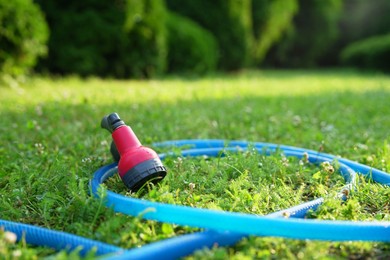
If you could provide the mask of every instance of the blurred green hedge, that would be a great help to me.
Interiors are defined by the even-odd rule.
[[[41,58],[35,70],[55,74],[71,74],[121,78],[148,78],[167,73],[187,73],[201,74],[217,70],[232,71],[251,67],[298,68],[341,64],[338,58],[343,48],[352,42],[390,33],[390,0],[377,0],[374,4],[365,0],[194,0],[187,1],[173,0],[85,0],[81,1],[71,0],[35,0],[36,5],[30,0],[0,0],[0,70],[9,74],[22,74],[37,63],[37,58],[43,56],[48,49],[48,57]],[[353,45],[343,52],[343,60],[349,64],[359,55],[372,56],[366,53],[360,45]],[[48,26],[50,31],[50,37],[47,46]],[[385,50],[378,45],[377,49]],[[377,59],[384,59],[376,55]],[[45,21],[40,8],[45,16]]]
[[[54,1],[48,0],[37,0],[46,15],[51,32],[49,43],[49,57],[41,62],[40,67],[53,73],[66,74],[109,76],[122,78],[129,77],[150,77],[162,73],[165,69],[166,61],[165,6],[163,0],[125,0],[107,1],[85,0],[81,1],[71,0],[67,1],[63,0]]]
[[[48,28],[43,15],[39,7],[30,0],[0,0],[0,72],[15,76],[23,74],[33,67],[36,63],[38,57],[47,53],[46,43],[48,36]]]
[[[188,73],[201,75],[202,74],[215,71],[218,59],[218,46],[215,37],[208,31],[204,29],[188,18],[170,12],[167,19],[168,41],[168,72],[179,73]]]
[[[267,53],[266,62],[269,66],[284,67],[311,67],[317,65],[318,61],[336,41],[338,36],[339,30],[338,26],[342,12],[343,0],[298,0],[299,10],[293,20],[292,25],[281,41],[274,46],[271,51]]]
[[[358,41],[351,44],[344,49],[341,54],[341,59],[344,64],[361,68],[366,69],[376,70],[380,70],[390,72],[390,34],[381,36],[377,36]]]
[[[252,0],[252,19],[254,39],[253,52],[254,63],[260,66],[269,49],[282,38],[284,34],[287,30],[292,28],[292,21],[298,10],[298,0],[258,0],[260,1]]]
[[[382,35],[390,32],[390,0],[377,0],[373,1],[361,0],[344,0],[343,16],[341,18],[340,29],[341,27],[341,39],[344,43],[348,43],[377,35]]]
[[[127,7],[125,28],[125,35],[126,41],[124,45],[126,49],[119,53],[118,60],[124,62],[117,64],[117,69],[121,66],[127,69],[123,76],[128,77],[132,76],[141,77],[150,77],[160,75],[165,72],[167,60],[167,34],[165,24],[166,24],[167,12],[164,0],[127,0]]]
[[[193,1],[171,0],[167,0],[167,5],[169,9],[193,20],[212,33],[217,40],[219,48],[219,58],[218,67],[223,70],[236,70],[245,67],[250,64],[251,58],[252,31],[251,22],[251,0],[199,0]]]

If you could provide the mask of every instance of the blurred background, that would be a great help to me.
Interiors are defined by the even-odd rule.
[[[256,68],[315,68],[348,66],[367,70],[390,71],[390,0],[384,0],[224,0],[114,0],[110,1],[104,0],[0,0],[0,66],[2,75],[18,76],[33,73],[48,75],[72,75],[117,78],[149,78],[174,74],[198,76],[218,72],[231,72]]]

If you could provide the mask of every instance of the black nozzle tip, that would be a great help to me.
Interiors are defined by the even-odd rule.
[[[101,127],[108,130],[108,131],[112,132],[119,127],[123,125],[125,125],[126,124],[122,121],[117,113],[112,113],[104,117],[103,118],[101,122]]]

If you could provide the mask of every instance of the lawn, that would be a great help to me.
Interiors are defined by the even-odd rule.
[[[22,85],[0,88],[1,137],[0,143],[0,218],[61,230],[126,248],[135,247],[198,229],[150,221],[114,213],[89,195],[88,182],[95,170],[112,161],[109,149],[111,138],[108,132],[100,128],[100,120],[106,114],[117,112],[133,129],[142,143],[151,147],[153,142],[178,139],[211,138],[268,142],[302,147],[342,156],[390,172],[390,77],[378,74],[364,74],[352,71],[248,71],[235,74],[210,76],[203,78],[186,78],[174,77],[155,80],[104,80],[93,78],[83,80],[75,77],[59,78],[31,78]],[[360,180],[356,192],[351,193],[345,204],[334,198],[342,184],[342,178],[321,168],[276,153],[268,158],[254,151],[230,154],[223,158],[169,158],[165,163],[169,173],[162,183],[142,196],[151,200],[191,206],[257,214],[268,214],[320,196],[325,197],[325,204],[316,212],[311,212],[309,216],[324,219],[373,220],[390,221],[390,189],[365,179]],[[330,242],[261,237],[247,237],[232,247],[217,247],[196,252],[187,259],[248,259],[265,257],[278,258],[390,258],[390,244],[374,242]],[[10,242],[0,232],[0,254],[9,259],[19,255],[26,258],[52,256],[62,260],[70,256],[66,253]],[[108,189],[131,196],[141,196],[127,193],[119,178],[115,176],[106,185]],[[319,172],[327,178],[321,179],[311,177]]]

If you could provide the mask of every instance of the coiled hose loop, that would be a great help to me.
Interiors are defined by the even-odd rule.
[[[370,221],[323,221],[303,218],[309,209],[315,210],[324,200],[320,198],[265,216],[259,216],[241,213],[229,212],[194,208],[147,201],[123,196],[107,190],[105,199],[107,207],[112,207],[115,211],[134,216],[140,216],[147,219],[196,227],[205,228],[205,231],[172,238],[146,245],[140,248],[126,250],[99,242],[86,239],[70,239],[66,236],[60,236],[58,232],[46,229],[40,231],[42,235],[25,236],[27,243],[50,246],[59,249],[72,249],[82,245],[82,254],[96,246],[98,254],[110,254],[108,259],[149,259],[155,257],[173,259],[185,256],[200,248],[211,247],[216,243],[221,246],[233,245],[243,237],[249,235],[283,237],[297,239],[305,239],[339,241],[390,241],[390,222]],[[311,163],[319,163],[336,159],[340,164],[339,170],[346,182],[345,189],[352,189],[356,181],[356,173],[372,178],[376,182],[390,186],[390,175],[380,170],[332,155],[306,149],[269,143],[251,143],[244,141],[210,140],[178,140],[158,143],[153,145],[163,147],[191,147],[181,152],[181,156],[218,156],[223,151],[233,152],[244,149],[251,145],[260,152],[269,154],[279,149],[287,156],[294,156],[300,158],[307,154]],[[99,196],[99,188],[102,183],[116,172],[116,163],[98,169],[89,183],[94,196]],[[18,223],[10,225],[7,221],[0,221],[0,225],[7,230],[17,233],[19,238],[21,233],[26,234],[32,232],[28,225]],[[172,153],[159,154],[162,160]],[[290,214],[290,218],[281,218],[285,212]],[[57,239],[53,241],[53,236]]]

